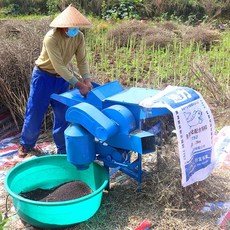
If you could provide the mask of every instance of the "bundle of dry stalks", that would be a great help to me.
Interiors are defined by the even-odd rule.
[[[134,20],[130,22],[123,23],[116,27],[111,29],[108,33],[108,39],[114,41],[118,47],[126,46],[129,45],[130,39],[131,38],[133,39],[134,45],[136,45],[140,44],[143,39],[145,41],[147,46],[153,46],[157,48],[161,47],[165,47],[168,45],[173,43],[174,39],[178,38],[177,37],[177,34],[173,32],[172,27],[173,29],[174,25],[169,26],[170,22],[166,25],[159,23],[159,25],[155,25],[155,26],[149,24],[141,21]]]
[[[139,22],[139,21],[134,20],[131,22],[127,22],[117,26],[108,31],[108,32],[107,36],[109,40],[113,40],[118,46],[119,47],[127,46],[129,42],[130,37],[131,35],[133,39],[141,39],[143,34],[142,33],[148,26],[147,24]]]
[[[200,45],[199,44],[207,49],[209,49],[210,45],[213,44],[218,43],[220,39],[220,33],[215,30],[211,30],[206,27],[207,26],[200,25],[196,27],[188,26],[190,27],[185,27],[182,31],[182,38],[185,45],[189,44],[192,42],[193,42],[198,45]]]
[[[134,21],[123,23],[111,29],[108,33],[108,39],[113,40],[118,47],[126,46],[129,45],[130,39],[131,38],[133,39],[134,45],[138,45],[141,41],[145,41],[147,46],[157,48],[163,48],[172,45],[174,41],[180,41],[182,40],[185,45],[189,45],[191,41],[196,44],[200,44],[207,49],[209,48],[212,43],[218,42],[220,38],[220,33],[214,30],[211,30],[202,25],[197,27],[178,25],[170,21],[162,23],[163,22],[156,23],[153,25],[147,22],[132,20]]]
[[[146,46],[152,47],[153,46],[156,48],[164,48],[168,46],[173,44],[174,40],[178,39],[177,36],[177,34],[170,30],[168,30],[162,27],[156,26],[155,26],[147,29],[144,33],[144,39],[146,43]]]
[[[40,21],[36,22],[41,26],[36,26],[31,22],[23,22],[15,20],[13,21],[9,21],[1,22],[2,25],[0,31],[0,58],[0,88],[1,92],[0,98],[1,104],[2,104],[9,109],[16,125],[19,129],[19,124],[23,121],[25,109],[28,97],[29,92],[29,88],[31,73],[34,66],[34,62],[40,53],[43,35],[44,35],[44,29],[49,27],[47,21]]]

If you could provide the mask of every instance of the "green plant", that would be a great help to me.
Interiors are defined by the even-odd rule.
[[[6,224],[9,219],[7,218],[3,218],[3,214],[0,213],[0,230],[3,230],[4,225]]]
[[[59,0],[47,0],[46,5],[48,9],[48,13],[50,14],[54,14],[58,12],[59,11],[57,7]]]
[[[3,8],[2,10],[2,14],[6,16],[12,15],[10,16],[16,16],[20,14],[20,8],[18,4],[12,4],[8,5],[9,6]]]
[[[113,19],[139,19],[140,17],[138,10],[138,4],[142,2],[142,0],[120,0],[110,5],[106,5],[105,1],[103,1],[102,6],[102,18],[106,20]]]
[[[26,1],[20,0],[16,1],[14,0],[11,0],[7,1],[3,1],[2,13],[6,16],[13,16],[26,15],[37,14],[42,15],[47,14],[46,2],[42,0],[34,0]]]

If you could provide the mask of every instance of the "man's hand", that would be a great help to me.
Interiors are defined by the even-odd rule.
[[[84,81],[85,85],[89,88],[89,90],[93,89],[93,86],[90,80],[91,79],[85,79]]]
[[[90,90],[90,88],[85,84],[79,81],[78,81],[75,86],[78,90],[79,89],[80,92],[82,96],[86,96]]]

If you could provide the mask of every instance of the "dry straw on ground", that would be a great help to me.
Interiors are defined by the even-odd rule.
[[[182,36],[183,42],[186,44],[190,44],[188,43],[193,42],[199,44],[200,44],[207,49],[209,49],[210,45],[213,44],[218,43],[220,38],[220,33],[215,30],[210,30],[207,26],[203,25],[199,25],[201,26],[194,27],[190,26],[188,27],[184,27],[184,29],[182,31]]]
[[[230,189],[228,185],[229,181],[229,172],[224,172],[216,171],[210,177],[203,181],[194,184],[185,188],[181,187],[181,175],[178,151],[176,138],[174,136],[168,143],[164,143],[161,153],[161,156],[157,164],[156,152],[149,154],[143,155],[143,166],[146,173],[141,186],[141,191],[137,193],[137,183],[125,175],[119,172],[111,179],[112,184],[110,192],[104,194],[102,204],[98,213],[91,219],[87,223],[83,223],[78,226],[80,230],[93,228],[95,230],[103,229],[107,230],[112,229],[123,230],[134,229],[145,219],[149,219],[158,230],[172,229],[195,230],[216,230],[220,228],[217,225],[217,220],[224,212],[224,210],[216,210],[205,214],[200,211],[206,202],[225,201],[229,200],[230,194]],[[101,222],[98,220],[106,220]]]
[[[182,41],[186,46],[192,42],[198,43],[206,47],[210,46],[210,44],[217,42],[220,38],[220,34],[216,31],[208,29],[206,26],[202,25],[195,27],[189,26],[177,25],[173,22],[161,22],[153,24],[141,21],[132,20],[134,21],[125,22],[111,29],[108,33],[108,39],[113,40],[118,47],[127,46],[130,42],[130,37],[132,38],[134,43],[137,45],[142,41],[146,42],[146,46],[153,46],[156,48],[162,47],[166,47],[172,45],[174,41]]]
[[[174,39],[176,39],[177,34],[172,31],[172,27],[171,26],[169,30],[161,24],[154,26],[156,25],[151,25],[141,21],[134,20],[130,22],[123,23],[111,29],[108,33],[108,39],[114,40],[115,43],[120,47],[129,45],[130,41],[130,37],[131,39],[132,37],[134,44],[138,45],[141,41],[145,41],[147,46],[155,46],[156,48],[160,47],[164,47],[168,45],[173,43]]]

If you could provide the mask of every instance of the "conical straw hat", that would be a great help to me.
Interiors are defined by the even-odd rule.
[[[60,28],[75,27],[90,27],[91,25],[90,21],[84,16],[74,7],[71,5],[70,5],[61,13],[51,22],[50,27]]]

